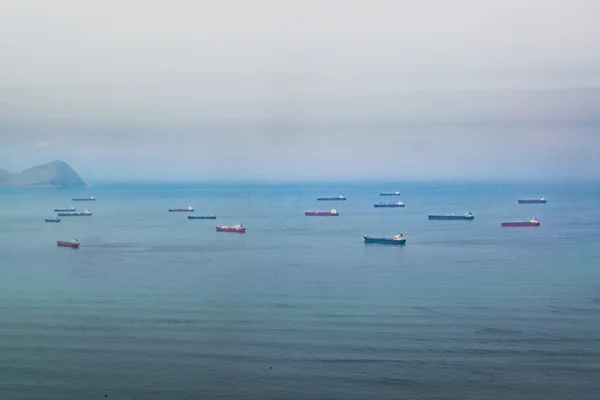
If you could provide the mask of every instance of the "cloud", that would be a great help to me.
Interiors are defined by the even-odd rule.
[[[447,1],[391,0],[364,1],[320,0],[291,1],[269,0],[227,0],[216,2],[181,0],[169,3],[138,0],[106,0],[95,6],[74,0],[37,1],[23,0],[6,3],[0,15],[0,47],[4,49],[0,73],[0,85],[163,85],[194,85],[215,94],[233,87],[245,87],[245,92],[276,91],[305,85],[320,91],[369,91],[373,88],[477,86],[572,85],[593,79],[598,83],[600,53],[592,43],[600,34],[596,16],[600,14],[600,2],[593,0],[498,0],[494,1],[464,0]]]

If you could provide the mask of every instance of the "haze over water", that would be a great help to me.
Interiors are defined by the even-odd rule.
[[[0,399],[95,399],[108,394],[109,399],[271,398],[304,399],[418,398],[423,399],[595,399],[600,391],[600,269],[598,184],[393,184],[243,185],[107,185],[77,190],[1,190],[0,225]],[[65,218],[58,224],[44,223],[43,217],[53,215],[52,208],[72,205],[91,208],[93,217]],[[408,240],[406,247],[362,244],[362,235],[391,235],[401,231]],[[378,197],[378,191],[402,190],[405,209],[374,209],[372,203],[397,199]],[[167,208],[194,205],[197,215],[215,212],[217,221],[188,221],[185,213],[167,213]],[[475,221],[427,221],[427,213],[462,213],[470,210],[475,214]],[[500,221],[534,217],[542,222],[539,228],[501,229]],[[240,223],[249,229],[245,235],[215,232],[214,225]],[[304,218],[304,210],[338,209],[339,218]],[[517,205],[518,197],[548,196],[547,205]],[[83,243],[78,250],[55,247],[55,240],[75,238]],[[316,202],[316,196],[347,195],[347,202]],[[72,196],[97,196],[97,202],[71,203]]]
[[[0,69],[0,168],[15,172],[56,159],[67,161],[89,183],[104,181],[226,181],[405,180],[475,180],[600,179],[600,119],[600,52],[595,39],[600,36],[600,3],[595,0],[550,1],[544,0],[464,0],[423,2],[418,0],[338,1],[227,0],[216,2],[177,0],[174,5],[137,0],[106,0],[94,6],[74,0],[36,1],[8,1],[0,15],[0,47],[4,54]]]

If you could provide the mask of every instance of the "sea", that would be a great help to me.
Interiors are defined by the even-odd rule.
[[[495,183],[392,182],[306,184],[101,184],[79,189],[5,189],[0,191],[0,400],[32,400],[99,399],[138,400],[223,399],[600,399],[600,184],[555,182]],[[73,206],[93,212],[91,217],[62,217],[60,223],[45,223],[43,218],[55,215],[52,208]],[[365,244],[362,236],[391,236],[404,234],[406,246]],[[473,221],[428,221],[428,213],[461,214],[469,211],[476,217]],[[168,208],[194,206],[194,215],[217,214],[217,220],[187,220],[188,213],[168,213]],[[501,221],[528,220],[534,216],[541,222],[541,227],[501,228]],[[215,225],[245,224],[246,234],[216,232]],[[339,217],[304,217],[304,211],[338,209]],[[547,196],[548,204],[518,205],[518,198]],[[380,201],[403,201],[406,208],[373,208]],[[56,240],[80,240],[80,249],[56,247]],[[316,197],[346,195],[348,201],[318,202]],[[379,197],[378,192],[401,190],[401,197]],[[73,202],[72,197],[96,196],[97,202]]]

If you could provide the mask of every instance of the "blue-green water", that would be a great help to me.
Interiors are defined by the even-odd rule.
[[[596,399],[600,391],[600,188],[597,184],[459,185],[438,184],[336,185],[258,185],[102,186],[77,190],[0,190],[0,399],[101,399],[202,399]],[[56,206],[90,207],[93,217],[63,218],[59,224],[43,223]],[[406,247],[362,244],[362,235],[392,235],[401,231],[408,240]],[[380,191],[402,190],[405,209],[374,209]],[[198,214],[217,213],[218,220],[187,220],[187,213],[167,213],[167,209],[192,204]],[[471,209],[475,221],[427,221],[427,213],[464,213]],[[534,217],[542,222],[539,228],[500,228],[500,221]],[[234,224],[242,221],[249,231],[245,235],[215,232],[214,224]],[[330,218],[304,217],[303,211],[335,208],[341,216]],[[547,205],[517,205],[518,197],[548,196]],[[55,241],[77,237],[82,244],[80,249],[57,248]],[[347,202],[316,202],[318,196],[347,195]],[[72,203],[71,197],[96,195],[98,202]]]

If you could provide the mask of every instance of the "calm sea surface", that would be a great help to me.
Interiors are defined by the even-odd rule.
[[[600,184],[457,185],[415,183],[382,185],[110,185],[74,190],[0,190],[0,399],[108,399],[599,399],[600,389]],[[54,207],[90,208],[93,217],[63,218],[59,224],[43,223]],[[363,244],[362,235],[391,235],[402,232],[408,240],[405,247]],[[427,213],[462,213],[472,210],[475,221],[427,221]],[[216,213],[218,220],[187,220],[187,213],[168,213],[167,208],[194,206],[197,214]],[[500,228],[501,220],[540,219],[540,228]],[[247,234],[216,233],[214,225],[244,222]],[[304,217],[303,211],[337,209],[341,216],[332,218]],[[405,201],[405,209],[373,209],[375,201]],[[517,205],[518,197],[549,197],[546,205]],[[77,238],[82,244],[80,249],[57,248],[55,241]],[[316,196],[347,195],[346,202],[316,202]],[[72,203],[72,196],[97,196],[98,202]],[[401,190],[402,197],[378,197],[378,191]]]

